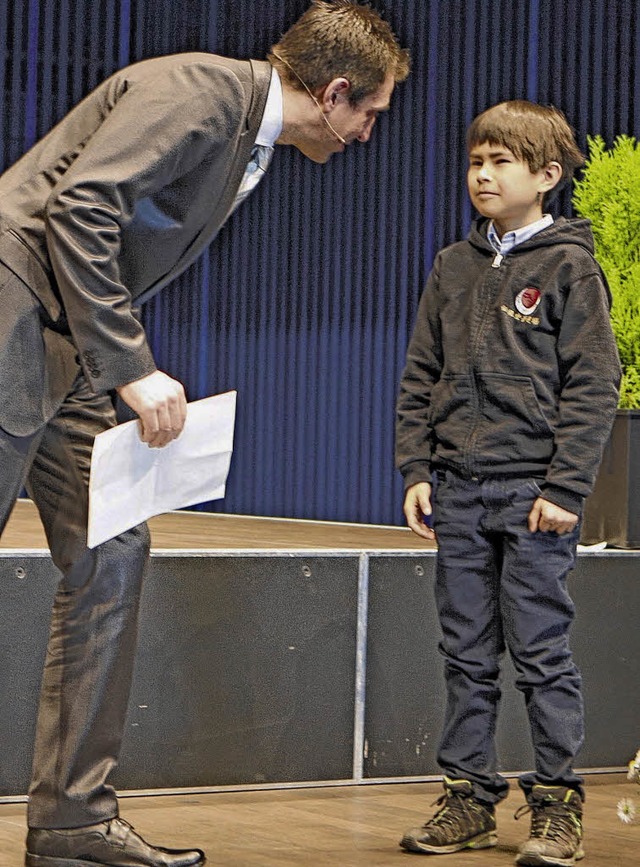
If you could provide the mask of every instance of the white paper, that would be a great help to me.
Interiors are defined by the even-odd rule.
[[[89,489],[88,546],[92,548],[156,515],[198,503],[223,498],[232,454],[236,399],[236,392],[232,391],[188,404],[185,426],[179,437],[163,448],[151,448],[140,440],[138,421],[132,421],[119,425],[100,434],[95,438],[92,455]]]

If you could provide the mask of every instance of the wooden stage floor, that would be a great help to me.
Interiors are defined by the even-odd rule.
[[[253,517],[181,511],[158,516],[149,520],[153,548],[179,550],[344,550],[434,550],[436,545],[421,540],[407,528],[287,519]],[[29,500],[19,500],[0,540],[0,549],[36,550],[47,549],[46,539],[35,505]]]
[[[419,867],[424,861],[399,849],[398,840],[406,828],[420,825],[432,811],[431,805],[441,792],[438,783],[404,783],[317,789],[303,789],[121,798],[121,814],[153,844],[174,847],[198,846],[206,851],[208,867],[391,867]],[[585,867],[637,867],[640,859],[640,825],[622,825],[616,814],[616,803],[623,797],[633,797],[637,788],[625,781],[624,775],[587,775],[585,817]],[[523,800],[516,790],[497,808],[499,843],[496,849],[447,855],[441,867],[500,867],[513,864],[518,845],[528,835],[529,815],[516,822],[512,816]],[[25,804],[0,804],[0,864],[4,867],[20,867],[24,862]]]

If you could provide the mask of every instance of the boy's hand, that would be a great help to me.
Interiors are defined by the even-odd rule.
[[[408,488],[405,495],[404,505],[403,509],[408,525],[413,532],[425,539],[430,540],[435,540],[435,531],[423,523],[423,517],[432,514],[431,499],[431,484],[427,482],[419,482]]]
[[[560,535],[570,532],[574,529],[578,522],[578,516],[548,501],[539,496],[534,503],[528,518],[528,525],[529,529],[532,533],[537,531],[546,532],[555,532]]]

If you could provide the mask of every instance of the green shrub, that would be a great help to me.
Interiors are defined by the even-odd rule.
[[[581,179],[575,182],[573,204],[578,214],[591,220],[597,258],[607,278],[613,298],[611,319],[623,370],[619,408],[640,408],[640,147],[634,138],[622,134],[615,139],[612,147],[607,149],[602,138],[598,136],[588,138],[589,154]]]

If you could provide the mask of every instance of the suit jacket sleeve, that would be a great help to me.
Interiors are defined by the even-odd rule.
[[[48,251],[75,344],[88,379],[96,390],[107,390],[139,378],[156,369],[143,329],[132,311],[131,294],[122,281],[118,262],[123,230],[132,219],[137,203],[170,185],[178,184],[194,167],[212,157],[219,149],[230,148],[244,119],[244,94],[240,83],[229,69],[217,69],[215,81],[195,65],[174,66],[124,87],[112,96],[112,107],[52,191],[46,206],[46,235]]]

